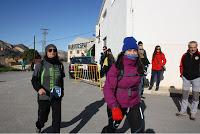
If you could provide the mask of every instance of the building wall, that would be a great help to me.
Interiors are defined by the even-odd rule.
[[[11,63],[16,63],[16,59],[15,61],[16,58],[11,58],[3,56],[1,57],[0,58],[0,63],[1,65],[10,66],[13,64]]]
[[[166,71],[164,73],[164,79],[165,80],[161,81],[160,85],[166,87],[175,86],[177,88],[181,88],[182,86],[182,79],[179,77],[180,75],[179,67],[181,58],[183,54],[187,51],[187,43],[185,44],[165,44],[161,43],[159,44],[161,47],[162,51],[165,55],[167,61],[166,66]],[[144,41],[144,49],[146,50],[149,61],[151,62],[153,52],[156,45],[157,44],[146,44]],[[151,71],[151,64],[149,68],[149,74],[148,72],[147,79],[148,77],[150,81]]]
[[[100,43],[98,38],[96,38],[96,43],[95,50],[96,48],[95,59],[98,63],[99,62],[100,56],[100,54],[104,45],[103,39],[106,37],[107,37],[107,44],[106,44],[109,49],[110,47],[115,57],[117,57],[117,55],[121,50],[122,40],[125,35],[126,37],[126,24],[123,23],[126,22],[127,14],[125,9],[127,8],[126,1],[124,0],[115,0],[112,4],[111,1],[113,0],[106,0],[105,3],[104,7],[102,11],[101,18],[98,24],[97,25],[96,30],[98,31],[100,27]],[[103,14],[105,11],[106,9],[107,11],[106,18],[102,19]]]
[[[15,50],[19,51],[23,53],[25,50],[20,47],[16,46],[15,48],[14,46],[14,50]]]
[[[73,57],[77,57],[82,56],[82,53],[86,56],[88,50],[93,46],[95,42],[86,42],[88,43],[82,42],[86,45],[83,45],[86,47],[76,48],[78,47],[72,48],[68,48],[68,52],[67,54],[68,56],[67,55],[68,59],[67,61],[70,62],[70,58]],[[78,45],[80,44],[76,44],[76,46]],[[71,45],[67,46],[69,47]],[[76,52],[79,51],[79,53]],[[70,53],[71,52],[73,53]]]
[[[143,0],[133,0],[134,14],[134,31],[136,34],[137,38],[139,38],[147,43],[155,43],[153,42],[164,43],[177,44],[182,43],[184,44],[190,40],[200,40],[199,35],[200,29],[199,25],[200,21],[200,7],[199,9],[200,1],[198,0],[161,0],[163,1],[157,0],[153,0],[149,1]]]
[[[0,58],[0,65],[6,65],[5,58],[6,57],[2,56]]]
[[[70,62],[70,58],[72,57],[76,57],[81,56],[81,53],[87,54],[85,52],[86,48],[82,48],[84,49],[68,49],[68,62]],[[76,52],[79,51],[79,53]],[[72,53],[73,54],[70,53],[71,51]]]
[[[187,46],[189,41],[194,40],[198,41],[200,44],[200,37],[199,39],[200,31],[200,7],[199,9],[200,1],[198,0],[175,0],[177,1],[171,0],[153,0],[149,1],[145,0],[133,0],[132,5],[134,11],[132,15],[133,17],[133,31],[135,36],[138,40],[142,40],[144,42],[144,46],[147,50],[148,57],[151,59],[154,48],[157,44],[161,45],[162,49],[166,56],[167,62],[166,66],[167,70],[164,75],[165,79],[161,82],[161,86],[166,86],[168,87],[172,85],[178,88],[182,88],[182,81],[180,77],[179,68],[180,61],[182,54],[187,51]]]
[[[177,88],[181,88],[182,84],[182,80],[179,76],[179,67],[180,61],[182,54],[186,52],[187,48],[187,45],[190,40],[197,40],[200,44],[200,37],[199,39],[200,31],[200,7],[199,9],[200,1],[198,0],[153,0],[149,1],[145,0],[115,0],[113,4],[109,6],[110,0],[107,0],[103,8],[107,8],[107,17],[104,21],[100,22],[100,37],[107,36],[107,40],[108,44],[107,46],[111,48],[115,57],[120,51],[122,47],[123,38],[130,35],[134,36],[138,41],[140,40],[144,42],[144,47],[147,51],[148,58],[151,62],[152,55],[156,45],[160,45],[163,51],[166,56],[167,62],[166,66],[167,70],[164,74],[164,79],[161,83],[161,86],[169,87],[170,86],[174,86]],[[98,44],[97,40],[96,50],[97,54],[96,59],[100,59],[99,58],[98,52],[102,51],[103,44],[102,41]],[[150,78],[150,74],[146,77]],[[150,68],[151,71],[151,65]]]

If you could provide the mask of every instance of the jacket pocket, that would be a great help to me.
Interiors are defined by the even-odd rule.
[[[138,95],[138,91],[134,91],[130,89],[117,89],[116,97],[118,102],[120,105],[123,104],[128,104],[132,102]]]

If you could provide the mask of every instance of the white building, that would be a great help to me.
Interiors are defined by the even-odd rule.
[[[95,45],[95,38],[81,38],[79,37],[77,38],[68,45],[68,62],[70,62],[70,58],[73,57],[83,56],[82,55],[82,54],[86,56],[94,56],[94,53],[92,53],[94,49]]]
[[[199,9],[200,1],[198,0],[103,0],[102,6],[96,27],[96,53],[95,58],[98,62],[103,45],[107,45],[107,47],[112,49],[114,56],[117,57],[117,55],[121,50],[124,37],[129,36],[134,36],[138,41],[141,40],[144,44],[144,48],[146,49],[148,58],[151,62],[152,55],[156,45],[160,45],[166,57],[167,61],[166,66],[167,70],[164,75],[165,79],[161,82],[161,86],[169,87],[170,86],[174,86],[177,88],[181,88],[182,84],[182,80],[179,76],[179,68],[180,60],[182,55],[187,49],[187,45],[189,41],[194,40],[200,43],[200,7]],[[149,72],[148,79],[150,76]]]

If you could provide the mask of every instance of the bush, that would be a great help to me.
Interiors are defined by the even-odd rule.
[[[2,66],[0,68],[0,72],[15,71],[20,71],[22,70],[10,67]]]

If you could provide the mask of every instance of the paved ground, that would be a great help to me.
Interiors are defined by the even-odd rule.
[[[3,133],[17,132],[18,133],[30,133],[35,132],[35,122],[37,118],[37,109],[36,94],[31,85],[30,81],[32,72],[8,72],[6,73],[0,73],[0,132]],[[95,132],[99,133],[103,127],[107,124],[106,109],[106,105],[102,99],[103,97],[101,92],[98,87],[81,82],[75,81],[67,77],[65,80],[65,95],[62,102],[62,124],[61,132],[66,133],[73,132],[88,133]],[[189,116],[182,118],[177,118],[175,114],[180,106],[179,103],[180,98],[176,96],[172,98],[164,94],[158,94],[158,91],[155,96],[153,92],[146,91],[144,102],[144,110],[146,125],[146,129],[148,132],[165,133],[172,133],[171,132],[175,133],[179,132],[192,133],[190,132],[196,133],[200,132],[200,111],[198,111],[197,120],[193,121],[189,120]],[[125,123],[122,123],[118,132],[130,132],[127,124],[125,120]],[[44,132],[49,132],[51,124],[51,113],[50,113],[48,122],[45,125]],[[160,90],[160,92],[165,89],[164,88]]]

